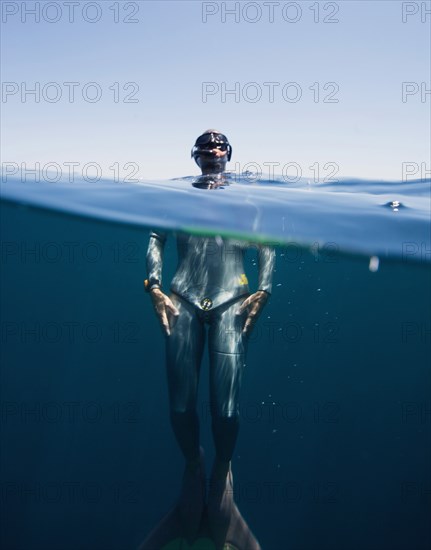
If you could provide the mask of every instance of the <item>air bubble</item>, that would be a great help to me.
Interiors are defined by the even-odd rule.
[[[379,258],[376,256],[372,256],[371,258],[370,256],[369,266],[369,270],[372,272],[377,272],[379,268]]]

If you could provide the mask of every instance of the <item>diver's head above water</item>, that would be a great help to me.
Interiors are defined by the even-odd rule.
[[[219,174],[225,171],[227,162],[231,160],[232,148],[226,136],[214,129],[207,129],[202,135],[198,137],[191,152],[192,157],[201,169],[203,175],[208,174]]]

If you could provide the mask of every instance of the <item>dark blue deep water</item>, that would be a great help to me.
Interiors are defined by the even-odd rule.
[[[430,507],[430,388],[430,330],[431,278],[429,180],[405,183],[348,180],[333,184],[236,181],[224,189],[202,190],[191,187],[191,178],[123,186],[108,182],[36,183],[13,180],[3,182],[1,208],[1,507],[1,548],[8,550],[133,550],[174,503],[180,487],[183,463],[169,425],[163,337],[143,285],[149,226],[209,234],[232,234],[277,246],[273,293],[252,334],[241,400],[241,427],[233,465],[236,503],[265,550],[425,550],[431,546]],[[201,435],[209,466],[213,453],[208,406],[207,361],[205,357],[200,387]],[[175,271],[176,243],[170,236],[165,251],[165,287]],[[252,250],[245,266],[253,290],[256,286],[257,267]]]

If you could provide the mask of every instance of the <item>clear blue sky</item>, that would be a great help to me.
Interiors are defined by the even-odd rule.
[[[429,163],[431,94],[420,94],[430,87],[430,14],[421,13],[421,5],[430,10],[431,2],[406,3],[411,14],[402,21],[403,2],[391,1],[298,2],[302,12],[282,1],[273,4],[273,23],[264,2],[240,2],[239,22],[230,14],[223,21],[222,7],[235,8],[235,2],[164,1],[118,2],[119,23],[115,23],[115,1],[96,2],[99,12],[80,1],[71,24],[65,2],[53,2],[60,8],[43,12],[45,2],[26,2],[28,10],[38,4],[41,20],[38,24],[33,15],[22,13],[21,2],[3,2],[1,52],[2,81],[9,82],[10,95],[2,94],[2,162],[55,163],[78,162],[77,172],[87,162],[94,161],[102,165],[104,177],[114,176],[108,167],[118,162],[121,167],[127,162],[137,163],[140,178],[172,177],[199,173],[197,167],[190,159],[190,150],[198,134],[212,126],[227,134],[233,146],[233,159],[241,169],[248,163],[280,162],[280,168],[287,163],[297,163],[305,177],[314,174],[309,167],[318,162],[323,176],[325,162],[338,163],[340,176],[401,179],[402,162]],[[222,101],[221,91],[202,100],[202,83],[213,82],[216,89],[240,87],[239,102],[230,94]],[[302,89],[302,98],[295,103],[283,100],[282,87],[293,81]],[[82,98],[85,83],[96,82],[104,95],[94,104]],[[138,83],[137,103],[124,103],[122,85],[128,82]],[[30,94],[23,103],[20,93],[35,86],[39,81],[42,95],[38,104]],[[415,82],[419,91],[402,102],[402,82]],[[334,88],[322,89],[327,82],[336,82],[338,104],[322,101]],[[58,83],[45,91],[51,99],[60,88],[62,95],[57,103],[46,102],[42,88],[48,82]],[[65,82],[78,82],[75,101],[70,103]],[[117,81],[120,87],[120,102],[113,102],[114,92],[108,88]],[[265,82],[277,82],[272,103]],[[263,94],[258,102],[245,101],[243,94],[251,100],[258,89]],[[218,12],[203,21],[203,10]],[[320,90],[319,102],[313,101],[317,86]],[[88,97],[93,97],[96,88],[88,88]],[[138,23],[123,22],[128,16]],[[295,88],[286,90],[293,99]],[[92,24],[84,19],[101,18]],[[340,21],[325,24],[324,18]],[[261,20],[255,20],[260,6]],[[128,172],[120,169],[121,178]]]

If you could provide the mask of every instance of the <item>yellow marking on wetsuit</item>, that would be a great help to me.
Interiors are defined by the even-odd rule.
[[[245,274],[244,273],[240,275],[239,280],[239,284],[242,285],[246,285],[248,284],[248,280]]]

